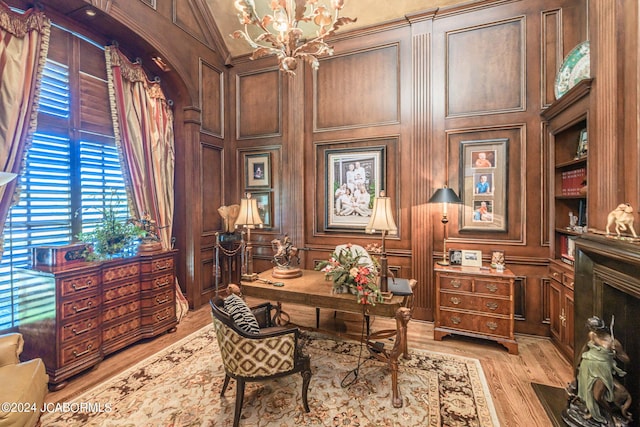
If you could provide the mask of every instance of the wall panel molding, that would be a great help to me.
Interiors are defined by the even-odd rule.
[[[446,117],[455,117],[525,111],[526,107],[526,45],[525,41],[526,19],[523,15],[515,18],[451,31],[446,34]],[[501,40],[500,44],[494,41]]]
[[[225,124],[225,104],[224,95],[225,91],[224,82],[224,72],[200,58],[200,76],[199,83],[200,103],[202,111],[202,121],[201,131],[223,139],[225,135],[224,122]]]
[[[467,244],[472,243],[485,245],[501,245],[526,246],[527,202],[527,182],[526,178],[527,166],[526,151],[527,153],[526,124],[522,123],[450,130],[446,132],[448,151],[448,158],[447,163],[451,171],[456,171],[455,175],[450,174],[449,178],[450,186],[463,198],[460,192],[460,144],[465,141],[478,141],[504,138],[508,138],[508,154],[507,165],[508,171],[507,196],[507,221],[508,227],[506,232],[482,231],[467,231],[457,229],[459,215],[456,215],[456,221],[449,224],[448,231],[448,242],[449,248],[456,244]]]
[[[236,74],[236,138],[240,140],[258,138],[266,138],[282,136],[282,75],[276,67],[252,72]]]
[[[432,119],[431,104],[431,33],[423,33],[414,35],[412,41],[413,83],[414,87],[413,102],[414,113],[411,169],[415,171],[422,171],[424,178],[418,174],[413,182],[411,222],[412,238],[412,268],[415,278],[419,284],[416,290],[416,307],[425,312],[419,316],[428,320],[433,320],[433,308],[435,304],[435,292],[433,288],[433,281],[428,279],[432,276],[432,243],[431,232],[432,224],[429,206],[427,202],[434,187],[432,179],[423,179],[432,176],[432,164],[429,160],[432,155],[431,123]]]
[[[562,18],[562,11],[560,8],[541,12],[541,32],[542,39],[540,56],[541,58],[541,78],[540,82],[541,86],[541,108],[547,108],[555,99],[555,95],[554,91],[556,75],[563,61],[563,41]]]
[[[320,67],[313,75],[313,128],[315,132],[396,124],[400,122],[400,47],[398,43],[385,45],[351,52],[322,59]]]

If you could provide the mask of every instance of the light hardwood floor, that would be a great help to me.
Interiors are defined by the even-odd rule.
[[[511,427],[546,427],[552,425],[531,386],[532,382],[562,387],[572,380],[572,368],[548,339],[528,336],[518,335],[519,355],[511,355],[500,345],[489,341],[450,336],[440,341],[433,341],[433,323],[411,320],[408,329],[409,349],[415,348],[476,358],[480,360],[486,377],[501,425]],[[64,389],[47,394],[46,402],[65,402],[206,325],[212,320],[208,306],[204,306],[196,310],[190,311],[178,326],[176,332],[164,334],[158,337],[135,344],[108,357],[93,369],[72,379]],[[321,310],[321,320],[323,328],[349,332],[357,331],[361,325],[360,316],[340,312],[336,318],[331,310]],[[284,309],[299,325],[311,327],[315,325],[315,309],[291,305],[284,305]],[[372,330],[394,327],[391,319],[373,318]],[[248,298],[248,304],[257,302]]]

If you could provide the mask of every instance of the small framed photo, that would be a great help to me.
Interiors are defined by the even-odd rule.
[[[249,154],[245,154],[245,188],[249,189],[256,188],[266,188],[270,187],[271,164],[270,163],[270,153]]]
[[[449,260],[449,264],[452,265],[462,265],[462,250],[456,249],[449,249],[448,254]]]
[[[582,129],[579,136],[577,152],[576,155],[576,159],[581,158],[587,155],[588,151],[588,138],[587,129]]]
[[[462,266],[481,267],[482,265],[482,251],[478,250],[462,250],[462,257],[461,264]]]
[[[504,267],[505,263],[505,259],[504,252],[503,250],[494,250],[493,252],[492,250],[491,263],[491,268],[495,268],[500,265]]]

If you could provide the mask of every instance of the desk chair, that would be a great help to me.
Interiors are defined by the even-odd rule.
[[[300,331],[297,327],[285,328],[275,326],[271,312],[273,308],[270,303],[264,303],[252,309],[260,328],[258,333],[249,333],[238,327],[231,316],[224,309],[224,303],[222,299],[216,299],[216,301],[210,300],[213,321],[225,371],[225,378],[220,395],[223,397],[231,377],[237,381],[235,409],[233,426],[237,427],[239,423],[244,396],[245,382],[256,382],[289,375],[300,371],[303,379],[302,386],[302,395],[303,405],[306,412],[310,411],[307,398],[307,392],[311,377],[310,358],[302,352],[302,344]]]

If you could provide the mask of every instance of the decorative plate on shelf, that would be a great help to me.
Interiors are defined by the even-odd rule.
[[[557,74],[554,89],[556,99],[558,99],[579,82],[584,79],[590,78],[590,48],[589,41],[584,41],[571,50],[564,60]]]

